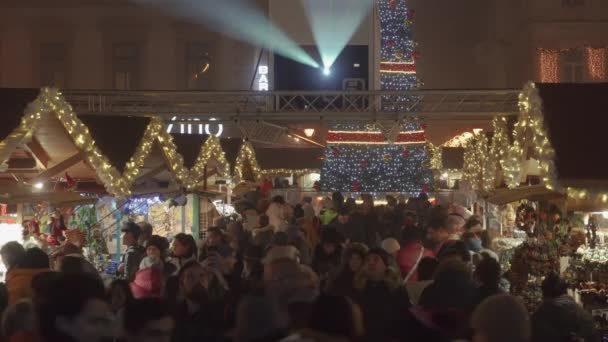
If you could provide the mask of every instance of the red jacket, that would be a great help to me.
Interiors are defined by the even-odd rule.
[[[423,246],[420,242],[412,242],[402,246],[397,255],[397,264],[399,265],[400,271],[402,276],[405,277],[416,264],[422,250],[422,257],[434,257],[434,253],[432,251],[425,248]],[[416,269],[407,281],[409,282],[413,282],[418,280],[418,273]]]

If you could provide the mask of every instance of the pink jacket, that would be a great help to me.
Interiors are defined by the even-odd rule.
[[[402,246],[397,255],[397,262],[399,266],[400,270],[402,276],[405,277],[416,264],[422,250],[422,257],[435,257],[432,251],[425,248],[423,246],[420,242],[413,242]],[[416,269],[407,281],[408,282],[414,282],[418,280],[418,273]]]

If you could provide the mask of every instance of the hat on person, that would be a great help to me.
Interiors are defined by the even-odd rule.
[[[376,255],[381,258],[385,266],[388,267],[391,265],[390,260],[390,256],[384,249],[376,247],[377,248],[374,248],[370,249],[367,255]]]
[[[131,233],[135,238],[139,237],[141,233],[141,229],[140,226],[134,223],[129,221],[130,222],[126,222],[121,229],[122,232],[127,233]]]
[[[381,246],[383,250],[392,255],[393,254],[400,250],[401,247],[399,243],[396,239],[392,238],[387,238],[382,241]]]
[[[283,259],[289,259],[299,261],[299,251],[293,246],[275,246],[270,249],[267,254],[263,261],[264,264],[269,264],[276,260]]]
[[[130,284],[133,295],[136,299],[145,298],[160,298],[162,290],[162,272],[160,268],[154,267],[148,267],[150,268],[141,269],[136,273],[135,278]]]

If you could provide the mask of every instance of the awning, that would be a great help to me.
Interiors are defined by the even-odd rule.
[[[536,185],[534,186],[524,186],[512,189],[504,188],[498,189],[491,191],[481,191],[477,194],[488,202],[497,205],[503,205],[525,199],[533,201],[566,199],[566,195],[562,193],[556,192],[548,189],[542,185]]]

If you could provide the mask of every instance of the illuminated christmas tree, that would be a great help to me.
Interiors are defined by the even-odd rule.
[[[426,144],[425,125],[413,118],[389,127],[384,127],[380,124],[344,124],[336,125],[328,132],[326,153],[321,175],[321,189],[328,191],[359,192],[398,192],[414,194],[431,191],[432,178]],[[406,0],[379,0],[378,5],[381,30],[381,62],[380,69],[382,90],[402,91],[417,88],[417,82],[415,61],[418,57],[412,37],[411,26],[414,12],[406,7]],[[408,103],[407,99],[391,97],[383,100],[383,109],[387,111],[405,111],[405,107]]]

